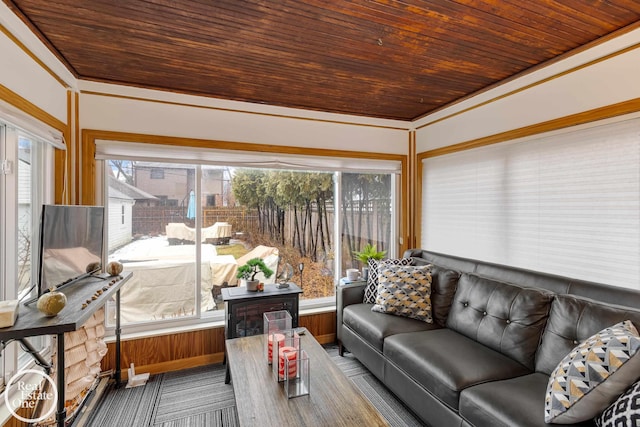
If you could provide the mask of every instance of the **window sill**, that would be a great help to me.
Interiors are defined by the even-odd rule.
[[[217,328],[224,328],[225,324],[224,320],[217,319],[215,320],[203,319],[196,323],[192,323],[166,327],[162,327],[157,329],[150,329],[143,331],[137,331],[121,334],[121,340],[130,340],[144,338],[148,338],[173,334],[197,331],[206,329]],[[301,316],[319,314],[331,312],[336,312],[335,297],[329,297],[333,301],[330,306],[325,303],[315,302],[312,304],[307,304],[301,303],[299,315]],[[115,342],[116,338],[113,330],[110,330],[104,340],[107,344]]]

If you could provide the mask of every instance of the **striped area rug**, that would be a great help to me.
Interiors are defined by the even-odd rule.
[[[221,365],[211,365],[202,367],[162,374],[152,376],[145,386],[133,388],[110,388],[104,395],[91,416],[87,425],[105,427],[113,426],[152,427],[237,427],[238,423],[232,384],[224,384],[225,368]],[[380,412],[392,427],[416,427],[424,425],[356,359],[349,354],[340,358],[336,346],[324,346],[339,368],[345,373]]]

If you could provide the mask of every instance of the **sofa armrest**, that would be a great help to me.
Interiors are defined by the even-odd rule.
[[[353,304],[362,303],[364,299],[364,294],[366,283],[359,283],[355,284],[348,284],[336,287],[336,301],[337,309],[341,312],[343,308],[349,305]]]
[[[339,341],[341,337],[341,329],[343,317],[343,310],[347,305],[362,303],[364,299],[364,293],[366,285],[365,283],[360,283],[356,284],[348,284],[336,287],[336,297],[337,335]]]
[[[410,249],[406,250],[403,254],[403,258],[410,258],[414,257],[419,258],[422,256],[422,251],[421,249],[417,249],[413,248],[415,249]]]

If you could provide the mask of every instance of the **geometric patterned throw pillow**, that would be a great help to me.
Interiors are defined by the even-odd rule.
[[[640,382],[637,382],[623,394],[603,412],[600,416],[596,418],[596,423],[598,427],[640,427]]]
[[[632,323],[628,320],[602,330],[575,347],[559,364],[552,373],[548,383],[545,401],[545,422],[565,424],[583,421],[594,417],[606,408],[632,384],[640,378],[640,336]]]
[[[379,273],[378,293],[374,304],[371,310],[377,312],[385,313],[417,319],[432,324],[431,302],[430,298],[431,292],[431,266],[409,266],[387,265],[381,267]]]
[[[374,304],[378,290],[378,283],[380,267],[384,267],[390,265],[403,265],[405,266],[413,264],[413,258],[402,258],[400,259],[393,259],[379,260],[369,259],[368,261],[369,273],[365,290],[363,302],[365,303]]]

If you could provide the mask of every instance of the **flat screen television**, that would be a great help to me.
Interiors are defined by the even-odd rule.
[[[45,293],[50,289],[59,287],[76,281],[95,273],[100,273],[103,255],[103,246],[105,211],[103,206],[61,205],[43,205],[40,228],[40,262],[38,295]]]

